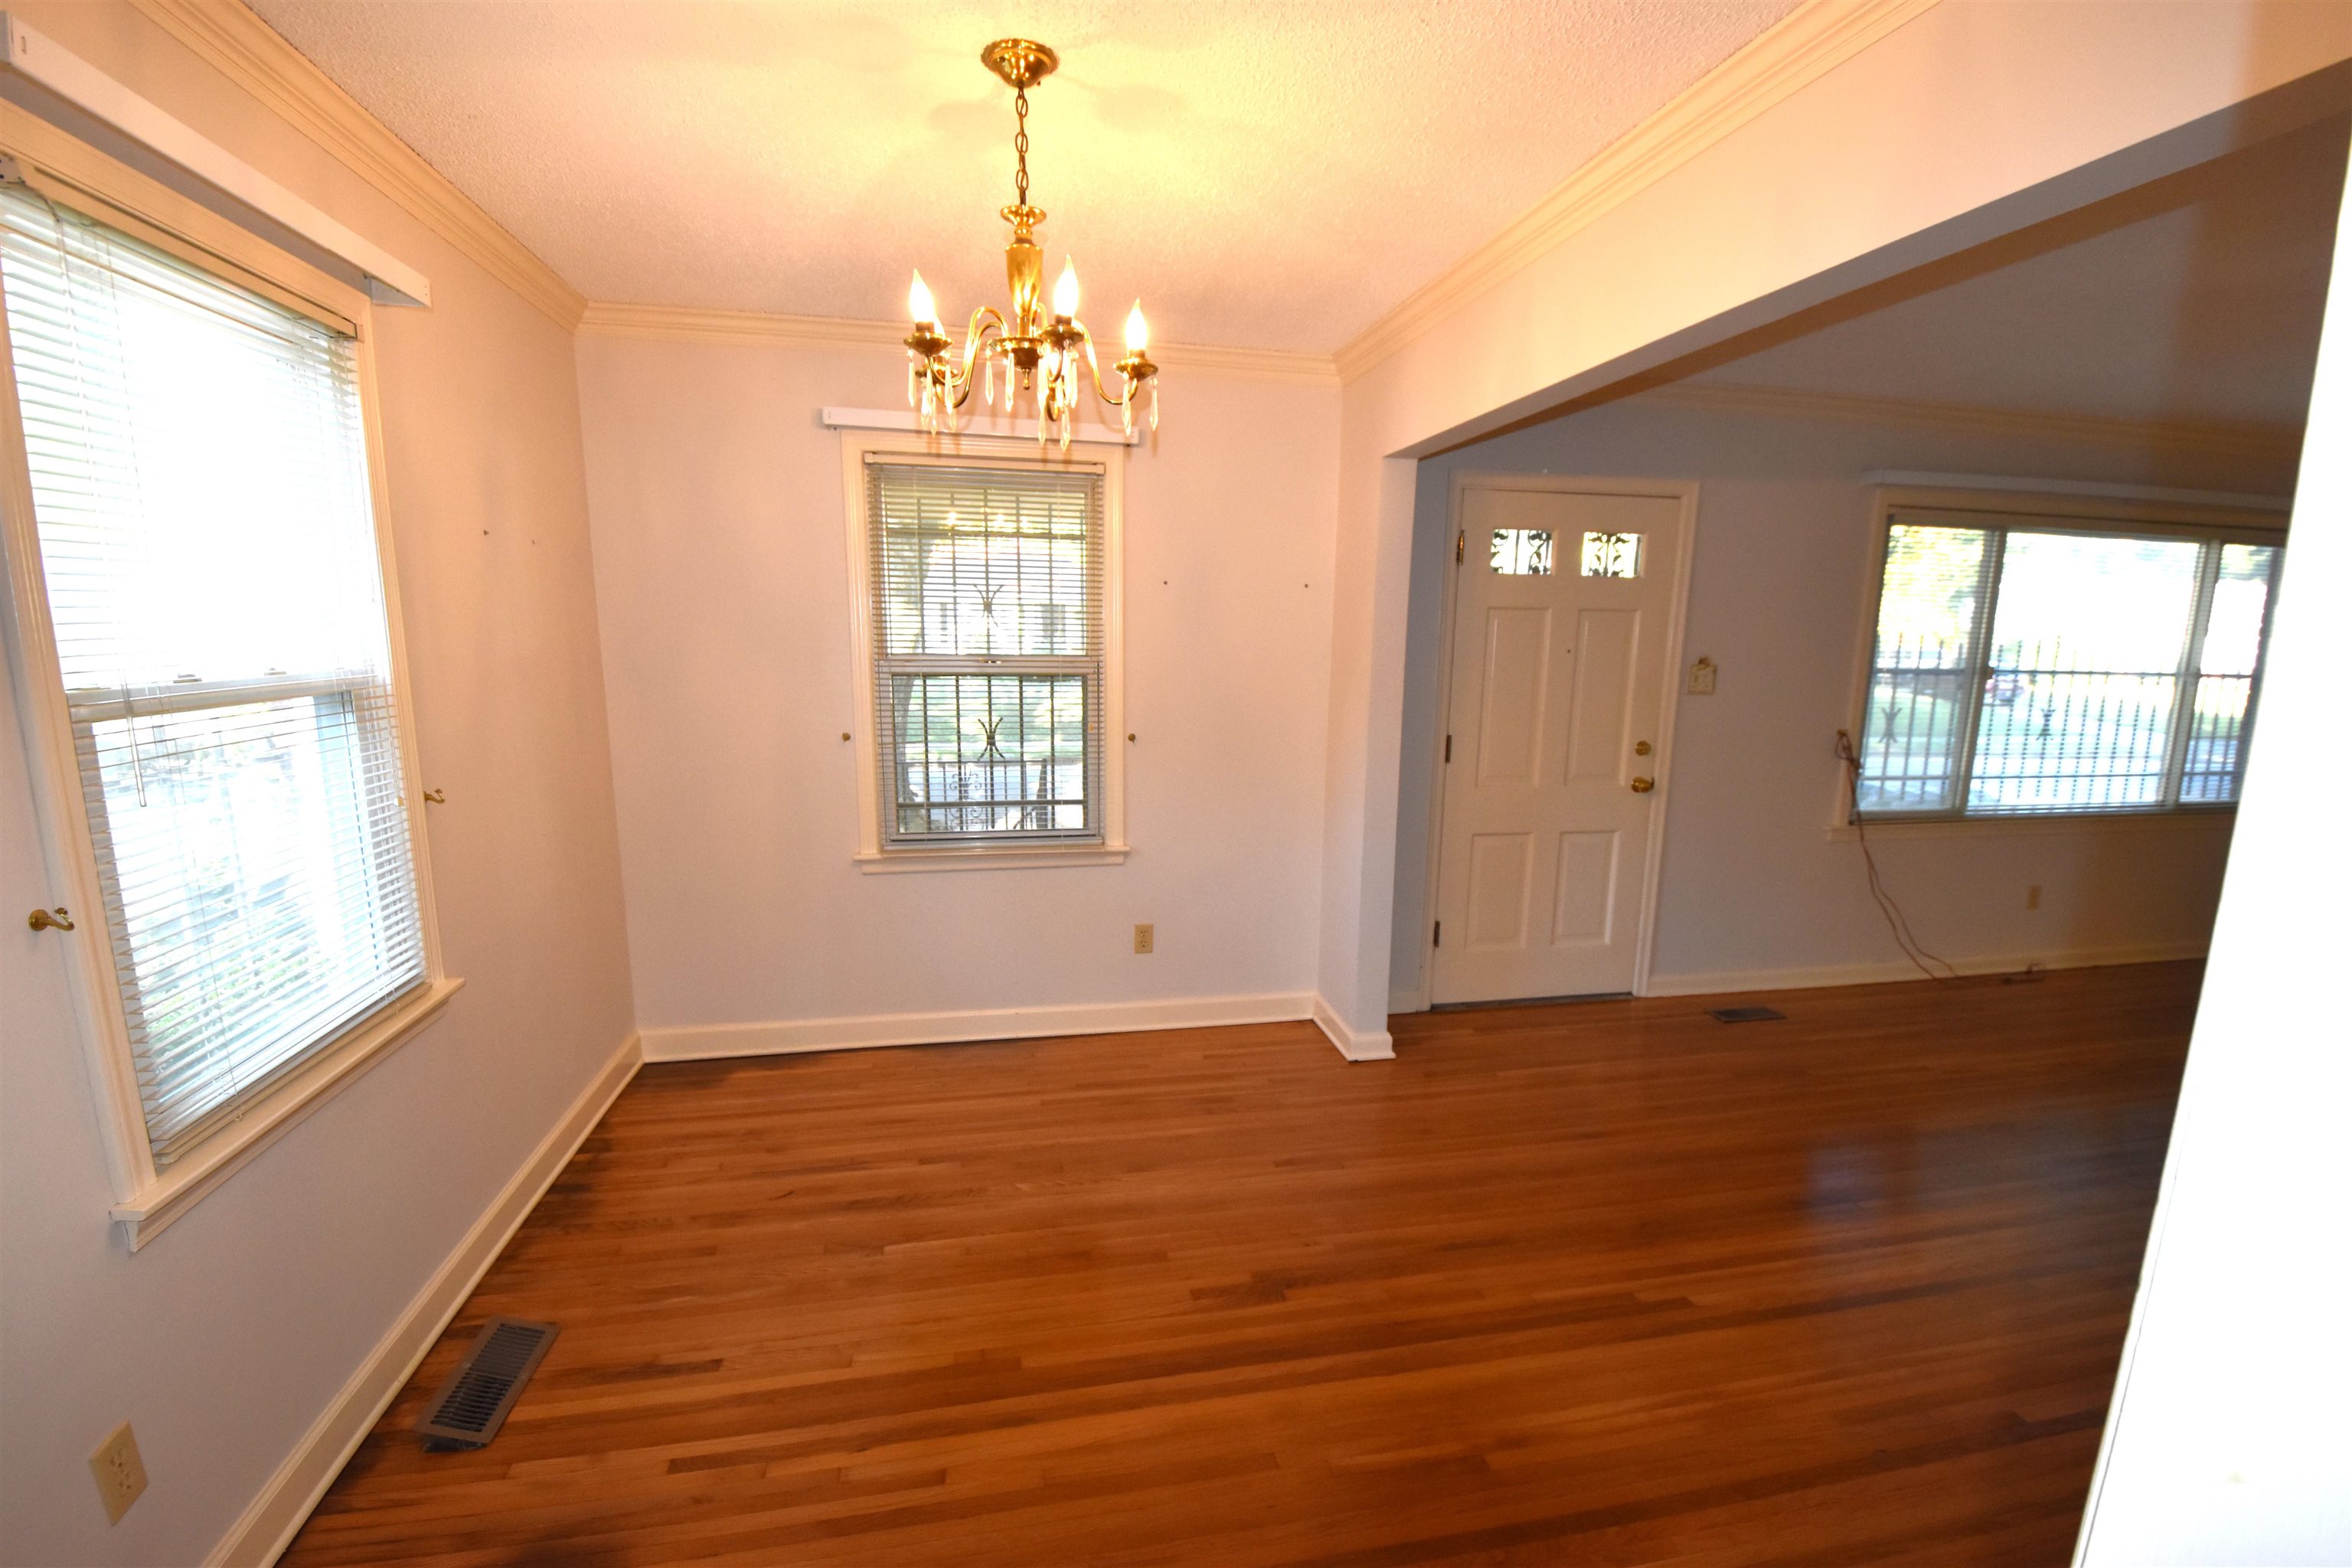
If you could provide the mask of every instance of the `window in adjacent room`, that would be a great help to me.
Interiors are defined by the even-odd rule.
[[[865,556],[876,841],[868,847],[885,856],[936,851],[1080,851],[1116,845],[1111,710],[1116,700],[1108,651],[1111,579],[1106,470],[1099,464],[928,461],[905,454],[870,453],[865,460]]]
[[[1864,816],[1979,816],[2147,812],[2232,805],[2237,799],[2259,701],[2264,638],[2283,546],[2275,532],[1895,510],[1888,518],[1874,647],[1863,717],[1855,805]]]
[[[17,184],[0,190],[0,277],[20,449],[7,455],[16,561],[38,566],[18,588],[29,647],[58,679],[51,718],[72,837],[86,837],[100,908],[74,909],[94,963],[108,966],[131,1072],[152,1167],[163,1173],[315,1059],[382,1019],[434,982],[411,821],[353,328],[225,262],[217,270],[163,234],[135,236]]]

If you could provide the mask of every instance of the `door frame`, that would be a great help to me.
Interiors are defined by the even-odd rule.
[[[1668,592],[1665,650],[1667,664],[1659,723],[1653,805],[1654,816],[1642,873],[1642,910],[1636,937],[1633,994],[1649,995],[1668,799],[1673,781],[1674,737],[1681,695],[1685,686],[1685,641],[1700,484],[1696,481],[1464,469],[1451,476],[1446,530],[1461,535],[1465,499],[1473,489],[1655,498],[1677,501],[1675,569]],[[1443,738],[1450,731],[1454,643],[1460,578],[1465,561],[1446,563],[1438,643],[1437,721],[1430,764],[1433,775],[1422,925],[1432,925],[1439,894],[1447,772]],[[1423,942],[1423,959],[1412,996],[1416,1013],[1430,1010],[1435,958],[1433,945]]]

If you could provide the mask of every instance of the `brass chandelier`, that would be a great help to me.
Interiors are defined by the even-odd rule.
[[[1115,363],[1116,395],[1104,385],[1091,333],[1076,317],[1078,284],[1074,264],[1066,258],[1046,310],[1041,294],[1044,256],[1034,237],[1047,214],[1029,204],[1027,92],[1058,67],[1055,50],[1033,41],[1008,37],[987,45],[981,60],[1015,90],[1016,203],[1000,210],[1014,232],[1004,255],[1011,301],[1008,312],[985,304],[973,310],[960,355],[940,325],[936,305],[918,269],[908,300],[915,328],[905,341],[909,358],[908,395],[925,431],[956,430],[958,415],[978,379],[985,404],[995,408],[1000,378],[1008,416],[1025,404],[1036,410],[1041,447],[1050,428],[1058,427],[1060,444],[1066,448],[1087,382],[1103,403],[1119,410],[1123,430],[1132,434],[1139,398],[1148,391],[1147,417],[1153,431],[1159,425],[1157,367],[1146,354],[1149,330],[1139,300],[1126,320],[1125,355]]]

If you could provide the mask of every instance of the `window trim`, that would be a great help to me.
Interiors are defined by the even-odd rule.
[[[844,430],[842,447],[852,670],[851,707],[844,733],[850,739],[858,794],[858,844],[851,858],[862,873],[877,873],[1085,867],[1123,864],[1131,851],[1126,829],[1123,624],[1123,506],[1125,447],[1095,442],[1068,453],[1029,440],[967,435]],[[1027,470],[1101,468],[1104,530],[1102,841],[1057,845],[1032,842],[1001,846],[969,843],[891,847],[883,844],[874,712],[874,658],[869,569],[866,467],[869,458],[896,464],[945,467],[996,467]]]
[[[1845,712],[1846,732],[1861,745],[1870,696],[1888,533],[1896,513],[1940,515],[1964,526],[2007,527],[2028,525],[2044,531],[2077,531],[2116,537],[2222,539],[2226,542],[2283,545],[2288,541],[2284,502],[2277,511],[2199,501],[2119,500],[2066,492],[2054,487],[2048,491],[1880,486],[1873,489],[1868,566],[1864,574]],[[2087,830],[2116,825],[2144,825],[2232,818],[2238,803],[2178,803],[2157,806],[1969,815],[1962,805],[1944,811],[1872,815],[1860,819],[1853,809],[1845,763],[1834,765],[1828,836],[1834,840],[1854,836],[1858,820],[1873,833],[1936,836],[1949,832]],[[2250,712],[2259,701],[2262,672],[2258,669]],[[1973,726],[1967,743],[1973,752]]]
[[[16,692],[34,738],[28,760],[48,882],[77,912],[77,931],[59,932],[114,1198],[107,1212],[134,1252],[437,1016],[465,982],[446,973],[438,927],[377,393],[372,305],[362,291],[284,252],[190,198],[6,106],[0,153],[15,159],[46,196],[119,227],[131,218],[141,235],[244,288],[261,281],[292,303],[353,327],[363,440],[386,624],[393,699],[397,714],[425,979],[321,1046],[234,1120],[158,1172],[134,1076],[123,1005],[108,941],[100,881],[47,602],[15,376],[0,363],[0,555],[7,581],[5,608]],[[12,362],[5,316],[0,314],[0,359]]]

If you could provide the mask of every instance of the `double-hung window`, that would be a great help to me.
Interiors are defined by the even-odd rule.
[[[100,907],[74,909],[116,1051],[127,1056],[125,1131],[143,1125],[146,1156],[158,1178],[310,1064],[430,984],[433,975],[409,806],[352,322],[98,203],[121,226],[67,204],[69,187],[0,187],[0,281],[18,449],[6,455],[16,600],[30,680],[48,689],[63,823],[87,842],[83,873]]]
[[[2229,805],[2237,800],[2259,700],[2266,627],[2284,542],[2274,530],[1895,507],[1886,515],[1874,647],[1866,681],[1853,805],[1864,817],[2006,817],[2041,815],[2144,813]]]
[[[1114,671],[1109,647],[1110,554],[1105,465],[1081,462],[926,460],[914,453],[866,452],[862,464],[865,652],[870,683],[874,858],[1023,851],[1043,858],[1117,846],[1111,724]]]

